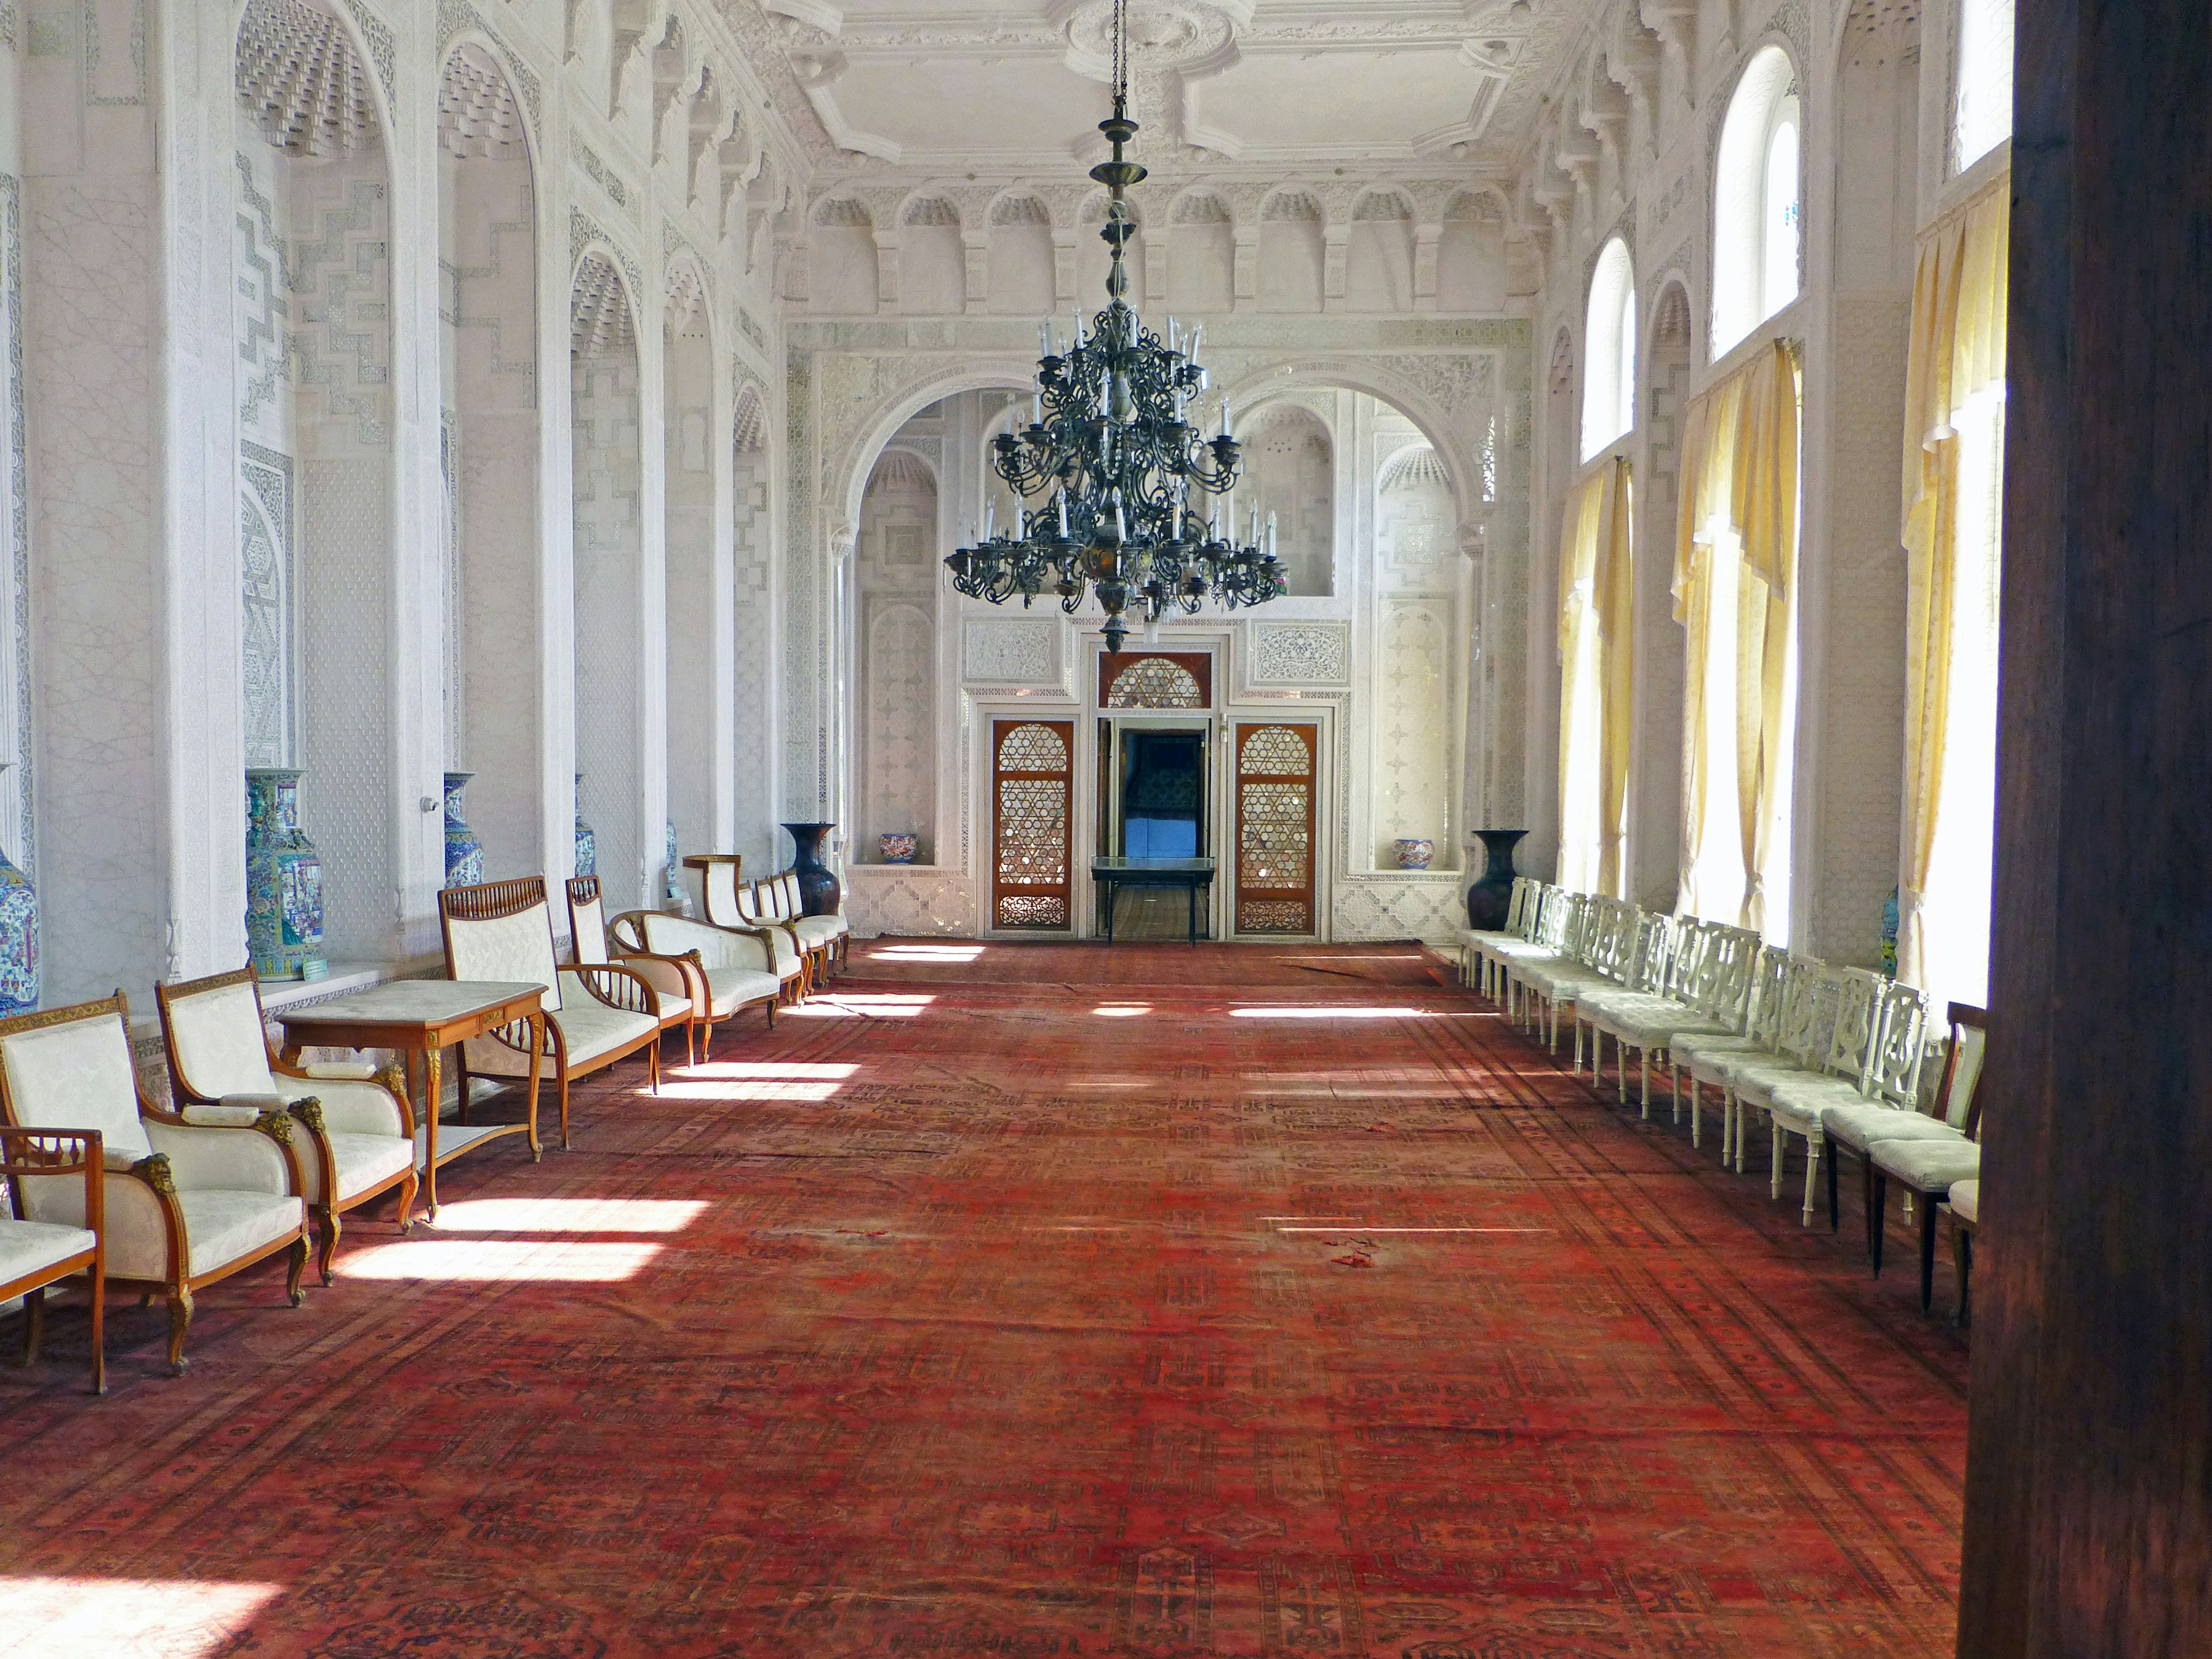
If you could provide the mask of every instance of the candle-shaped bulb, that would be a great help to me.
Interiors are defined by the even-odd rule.
[[[1270,510],[1267,518],[1267,552],[1270,557],[1275,556],[1277,543],[1277,520],[1275,513]]]
[[[1041,394],[1032,393],[1031,422],[1032,426],[1042,426],[1042,404]]]
[[[1069,527],[1066,495],[1064,490],[1057,496],[1059,535],[1064,540],[1069,538]]]
[[[1229,402],[1224,394],[1221,401],[1219,435],[1224,439],[1230,438],[1231,434],[1231,417]]]
[[[1115,504],[1115,518],[1117,542],[1127,541],[1127,527],[1122,502],[1117,498]]]
[[[1171,313],[1168,319],[1168,343],[1170,352],[1177,349],[1179,339],[1177,321]]]
[[[995,526],[995,500],[987,502],[984,523],[984,538],[987,541],[993,538]]]
[[[1256,544],[1259,538],[1259,511],[1255,504],[1249,509],[1248,519],[1248,543]]]
[[[1051,326],[1048,319],[1039,323],[1039,336],[1041,356],[1048,356],[1054,355]]]

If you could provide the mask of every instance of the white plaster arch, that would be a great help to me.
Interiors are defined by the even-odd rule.
[[[1048,228],[1055,232],[1063,228],[1054,211],[1051,196],[1044,190],[1026,182],[1015,182],[995,192],[984,205],[981,213],[981,228],[997,228],[997,211],[1003,204],[1019,201],[1035,201],[1044,210]]]
[[[1416,221],[1420,217],[1418,205],[1412,191],[1403,185],[1392,181],[1378,180],[1365,185],[1356,192],[1350,204],[1348,217],[1355,221],[1358,219],[1361,209],[1370,200],[1385,198],[1395,201],[1403,210],[1401,217],[1409,221]]]
[[[665,298],[672,301],[676,279],[686,272],[698,291],[697,316],[711,352],[714,349],[719,331],[710,282],[705,264],[687,247],[665,263],[663,272],[663,290]],[[664,314],[670,308],[664,305]]]
[[[588,239],[577,251],[571,262],[567,289],[572,304],[585,267],[596,258],[611,267],[614,280],[628,305],[633,333],[644,325],[642,320],[647,315],[641,295],[630,282],[624,253],[607,238],[595,235]]]
[[[999,390],[1030,391],[1035,385],[1035,363],[1010,356],[1002,359],[988,359],[957,368],[934,365],[879,402],[854,428],[842,448],[826,460],[821,477],[823,509],[826,522],[857,525],[866,482],[877,458],[896,432],[917,412],[932,404],[965,391]]]
[[[1462,523],[1474,520],[1483,509],[1480,459],[1461,449],[1454,424],[1428,397],[1387,370],[1353,356],[1333,361],[1305,362],[1291,359],[1242,374],[1224,390],[1230,401],[1232,423],[1289,390],[1324,388],[1366,392],[1411,422],[1445,464],[1456,514]]]
[[[534,201],[543,195],[542,136],[532,119],[528,104],[521,96],[505,58],[503,44],[483,30],[471,26],[454,34],[439,55],[436,86],[441,87],[455,56],[465,46],[475,46],[504,81],[515,106],[518,129],[522,132],[526,159],[530,168]],[[544,205],[542,200],[537,202],[542,216]]]
[[[380,143],[387,154],[386,167],[388,179],[395,173],[389,158],[396,147],[398,128],[392,96],[387,95],[371,45],[359,21],[349,7],[337,3],[335,0],[321,0],[318,8],[334,16],[365,70],[362,82],[374,106],[380,131]],[[232,0],[228,15],[228,37],[232,43],[234,59],[230,70],[235,86],[235,53],[239,34],[254,0]],[[390,25],[380,15],[377,20],[388,29]],[[375,15],[375,8],[363,7]]]
[[[1644,363],[1638,337],[1640,319],[1634,258],[1623,238],[1615,235],[1603,246],[1594,268],[1586,303],[1584,336],[1588,344],[1584,362],[1581,422],[1580,458],[1586,463],[1634,429],[1638,381]]]
[[[893,227],[902,229],[913,222],[909,216],[918,206],[929,202],[942,202],[952,210],[957,228],[964,231],[970,228],[960,191],[945,181],[931,180],[916,186],[900,198],[893,220]]]
[[[1765,245],[1759,231],[1765,206],[1764,188],[1769,145],[1778,120],[1792,100],[1797,104],[1797,292],[1802,293],[1805,238],[1805,180],[1803,104],[1806,85],[1792,41],[1771,30],[1750,48],[1728,91],[1712,159],[1711,219],[1708,227],[1709,264],[1708,325],[1712,356],[1725,356],[1790,301],[1770,305],[1764,292]]]

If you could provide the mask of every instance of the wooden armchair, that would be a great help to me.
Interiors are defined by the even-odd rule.
[[[693,1009],[705,1032],[700,1059],[710,1055],[713,1026],[750,1006],[763,1006],[771,1029],[783,983],[776,973],[777,951],[785,937],[775,931],[724,927],[658,911],[635,911],[617,917],[611,926],[618,958],[623,961],[681,966],[693,988]]]
[[[761,938],[770,946],[774,970],[783,990],[795,1000],[802,1000],[812,984],[812,959],[794,927],[772,919],[756,884],[738,884],[733,878],[726,884],[709,882],[706,889],[708,897],[707,921],[720,928]]]
[[[652,985],[658,998],[661,1032],[681,1026],[686,1039],[686,1065],[694,1062],[702,1001],[699,975],[679,957],[657,957],[644,951],[623,949],[617,952],[621,965],[640,974]],[[571,926],[572,960],[579,967],[605,966],[618,958],[609,954],[609,931],[599,878],[595,876],[572,878],[566,884],[566,900]]]
[[[1934,1257],[1938,1208],[1958,1184],[1978,1181],[1981,1158],[1978,1135],[1984,1119],[1979,1091],[1982,1025],[1968,1025],[1960,1015],[1979,1015],[1982,1011],[1953,1003],[1951,1036],[1940,1093],[1947,1121],[1954,1111],[1962,1114],[1961,1133],[1954,1139],[1888,1139],[1872,1143],[1868,1152],[1870,1187],[1868,1224],[1874,1272],[1880,1274],[1887,1186],[1895,1181],[1919,1200],[1921,1304],[1923,1313],[1932,1305]]]
[[[177,1114],[162,1110],[140,1094],[129,1048],[127,999],[120,990],[109,999],[0,1020],[0,1118],[16,1129],[98,1131],[104,1170],[100,1203],[106,1283],[167,1297],[170,1322],[169,1364],[176,1375],[186,1369],[183,1349],[198,1291],[280,1251],[290,1251],[286,1293],[296,1307],[308,1253],[307,1217],[291,1115],[282,1109],[193,1105]],[[80,1229],[91,1221],[84,1182],[69,1175],[11,1176],[22,1218]]]
[[[288,1064],[268,1041],[256,975],[250,967],[155,988],[173,1094],[179,1107],[201,1103],[285,1109],[305,1132],[295,1137],[303,1181],[301,1193],[317,1222],[319,1274],[328,1286],[343,1213],[398,1188],[398,1221],[403,1232],[410,1228],[422,1146],[405,1092],[365,1062]]]
[[[806,914],[796,870],[786,869],[762,884],[771,888],[769,902],[776,921],[790,924],[804,946],[817,952],[825,980],[846,965],[849,945],[849,928],[841,912]]]
[[[562,1147],[569,1146],[570,1084],[642,1049],[646,1052],[649,1088],[658,1091],[661,1018],[658,994],[645,975],[620,964],[560,966],[556,959],[550,902],[542,876],[441,890],[439,902],[448,979],[535,983],[544,988],[544,1046],[540,1058],[551,1065],[558,1083]],[[471,1074],[512,1082],[530,1077],[530,1026],[520,1021],[462,1044],[459,1085],[465,1115]]]
[[[35,1364],[44,1313],[45,1289],[57,1281],[88,1270],[94,1393],[104,1395],[104,1322],[106,1263],[102,1214],[105,1183],[103,1136],[97,1131],[0,1127],[0,1172],[10,1183],[12,1215],[0,1218],[0,1301],[21,1297],[25,1304],[24,1365]],[[56,1179],[81,1174],[84,1188],[79,1225],[25,1219],[20,1181]]]

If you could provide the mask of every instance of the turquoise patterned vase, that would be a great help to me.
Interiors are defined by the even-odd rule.
[[[483,845],[466,822],[463,793],[473,773],[451,772],[444,774],[445,886],[453,888],[479,884],[484,880],[484,856]]]
[[[672,817],[666,823],[665,873],[663,908],[665,913],[684,917],[693,916],[694,908],[682,875],[676,823]]]
[[[574,873],[578,877],[596,875],[596,840],[594,833],[583,817],[581,797],[585,775],[580,772],[574,775],[575,790],[574,851]]]
[[[313,976],[324,969],[322,870],[319,855],[297,823],[298,769],[264,768],[247,770],[249,823],[246,848],[248,946],[252,965],[260,978],[283,980]]]
[[[38,947],[39,920],[36,893],[27,876],[0,849],[0,1018],[34,1011],[39,1000]],[[1,774],[12,763],[0,763]]]

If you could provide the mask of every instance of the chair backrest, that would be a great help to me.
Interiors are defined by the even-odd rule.
[[[1785,997],[1777,1053],[1810,1070],[1819,1069],[1832,1038],[1844,985],[1844,970],[1808,958],[1805,971],[1800,975],[1790,995]]]
[[[702,968],[710,969],[746,966],[756,961],[757,946],[750,937],[663,912],[637,912],[624,920],[634,919],[640,928],[649,953],[677,957],[693,951],[698,953]]]
[[[1668,916],[1670,942],[1665,975],[1653,985],[1656,991],[1691,1006],[1702,1006],[1714,965],[1714,930],[1711,925],[1695,918]]]
[[[734,854],[692,855],[685,860],[688,866],[701,869],[704,919],[716,926],[738,926],[744,921],[738,906],[740,856]]]
[[[1949,1048],[1938,1097],[1944,1120],[1972,1139],[1978,1139],[1982,1120],[1982,1103],[1978,1091],[1985,1056],[1986,1012],[1976,1006],[1953,1002],[1948,1005],[1948,1015],[1951,1029]]]
[[[761,891],[758,883],[737,885],[733,896],[738,925],[757,927],[772,919],[766,897]]]
[[[1887,982],[1880,976],[1860,969],[1843,969],[1835,1021],[1822,1061],[1824,1069],[1866,1090],[1877,1053],[1883,992]]]
[[[1757,934],[1750,930],[1708,922],[1709,970],[1702,981],[1697,1006],[1710,1018],[1732,1032],[1744,1030],[1752,1012],[1751,1005],[1765,950]],[[1786,969],[1786,957],[1777,951],[1777,961]]]
[[[566,899],[571,927],[573,961],[580,965],[603,965],[609,962],[604,904],[599,878],[594,875],[570,878],[566,884]]]
[[[1622,948],[1617,902],[1606,897],[1585,896],[1583,928],[1573,954],[1578,962],[1603,975]]]
[[[1784,1011],[1787,1008],[1793,987],[1807,964],[1781,947],[1762,944],[1757,951],[1747,999],[1746,1033],[1759,1047],[1771,1051],[1778,1044]]]
[[[542,876],[441,890],[439,896],[447,969],[449,980],[538,984],[545,989],[542,1005],[546,1012],[558,1012],[562,1006],[549,901]]]
[[[120,989],[109,999],[0,1020],[0,1110],[13,1127],[98,1130],[106,1150],[143,1158],[153,1148],[140,1116],[140,1102],[129,1042],[127,1000]]]
[[[1870,1095],[1901,1109],[1917,1110],[1922,1069],[1927,1050],[1927,1001],[1923,991],[1893,980],[1884,984],[1874,1058],[1865,1088]],[[1972,1066],[1978,1071],[1978,1042]]]
[[[1589,902],[1585,896],[1550,889],[1540,908],[1539,930],[1534,942],[1560,954],[1572,954],[1577,946]]]
[[[805,914],[803,896],[795,871],[786,870],[775,877],[781,920],[795,919]]]
[[[231,972],[155,988],[173,1093],[178,1102],[219,1099],[227,1095],[276,1093],[256,975],[250,965]]]
[[[1511,884],[1508,909],[1503,930],[1508,933],[1516,933],[1521,930],[1523,916],[1528,902],[1531,880],[1525,877],[1516,877]]]
[[[1674,981],[1677,957],[1684,943],[1669,915],[1633,908],[1627,931],[1631,945],[1620,966],[1621,982],[1632,991],[1661,994],[1670,988]]]

